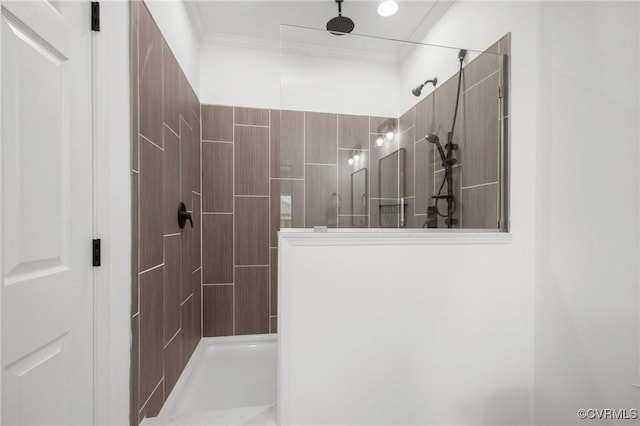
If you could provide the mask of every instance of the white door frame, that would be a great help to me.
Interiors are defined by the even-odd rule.
[[[102,266],[93,270],[94,296],[94,425],[129,425],[129,375],[131,338],[130,315],[131,291],[131,199],[129,65],[129,2],[125,0],[107,0],[101,2],[101,32],[92,34],[93,105],[93,139],[87,143],[93,143],[94,237],[102,239]],[[0,160],[0,186],[2,173]],[[0,277],[3,272],[0,262]],[[3,388],[0,380],[0,395]],[[2,296],[2,290],[0,285],[0,301]],[[3,233],[0,227],[0,240]],[[0,258],[3,251],[0,245]],[[88,240],[87,249],[91,248]],[[0,208],[0,224],[2,219]]]
[[[129,425],[131,325],[131,170],[129,33],[129,2],[125,0],[102,0],[101,5],[101,31],[93,34],[93,82],[94,206],[94,235],[102,240],[102,266],[94,268],[94,425]]]

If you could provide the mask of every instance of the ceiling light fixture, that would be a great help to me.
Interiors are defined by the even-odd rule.
[[[398,4],[395,0],[385,0],[379,4],[377,11],[380,16],[384,17],[388,17],[393,16],[397,12],[399,7]]]

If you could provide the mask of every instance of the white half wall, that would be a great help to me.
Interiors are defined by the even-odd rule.
[[[198,95],[199,80],[200,40],[198,35],[190,19],[184,4],[183,0],[144,0],[151,14],[168,44],[191,85]]]
[[[280,233],[278,321],[279,345],[279,425],[465,425],[530,424],[533,377],[533,299],[531,268],[523,263],[522,246],[508,234],[428,232],[372,232]]]

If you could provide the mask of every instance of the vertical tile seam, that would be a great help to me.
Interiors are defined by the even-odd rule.
[[[372,228],[371,221],[372,223],[371,216],[371,178],[372,174],[370,169],[367,177],[368,191],[367,197],[368,199],[368,215],[369,217],[368,222],[368,228]],[[373,147],[371,143],[371,117],[369,114],[368,119],[368,123],[367,130],[369,150],[369,166],[371,170],[373,166],[373,157],[372,153]]]
[[[135,28],[136,58],[136,73],[137,89],[136,98],[137,126],[135,140],[137,155],[137,168],[138,172],[137,187],[137,198],[136,202],[137,206],[137,240],[136,244],[137,268],[136,274],[137,286],[137,311],[140,315],[140,278],[139,279],[141,261],[140,248],[141,221],[140,190],[140,135],[140,65],[140,52],[139,33],[140,21]],[[140,316],[138,318],[138,332],[136,338],[137,352],[135,361],[137,366],[136,377],[130,378],[135,382],[136,386],[137,395],[135,395],[136,408],[137,414],[135,424],[139,424],[139,409],[141,409],[140,402],[140,357]],[[139,5],[137,5],[137,14],[138,22],[140,17]]]
[[[162,206],[161,212],[166,212],[166,170],[165,166],[168,153],[164,150],[166,142],[164,137],[165,113],[165,102],[166,98],[165,93],[165,77],[164,73],[165,55],[165,42],[164,37],[160,34],[161,60],[160,72],[161,78],[161,123],[160,127],[163,152],[162,153],[162,180],[159,184],[161,188]],[[163,265],[162,269],[162,312],[162,339],[163,345],[165,340],[165,327],[166,313],[164,308],[166,304],[165,297],[165,288],[166,284],[164,275],[165,269]],[[162,360],[162,382],[163,388],[162,390],[163,404],[165,399],[165,375],[164,346],[159,354]],[[166,253],[164,237],[163,238],[162,250],[163,264],[166,265]],[[162,223],[163,235],[166,219],[163,217]]]
[[[271,172],[271,126],[272,128],[271,120],[272,110],[268,110],[269,125],[269,129],[268,148],[268,189],[269,195],[268,218],[267,228],[268,230],[268,239],[267,237],[268,245],[267,249],[268,251],[268,261],[269,265],[268,272],[268,304],[268,314],[270,318],[271,312],[271,291],[272,287],[271,278],[271,233],[271,225],[272,227],[271,218],[271,199],[272,195],[271,190],[271,178],[270,180]],[[267,326],[270,334],[271,332],[271,326],[269,318],[267,318]]]
[[[306,172],[306,117],[307,113],[303,111],[303,160],[302,158],[303,164],[303,223],[303,228],[306,228],[306,216],[307,212],[306,205],[307,185]]]
[[[232,137],[233,143],[232,162],[232,177],[233,209],[233,228],[232,243],[233,245],[232,262],[233,269],[232,274],[233,284],[232,311],[232,331],[231,335],[236,335],[236,285],[235,287],[236,279],[236,226],[236,219],[235,215],[236,211],[236,194],[235,181],[236,177],[235,162],[236,149],[235,138],[235,119],[236,107],[232,107]]]
[[[200,257],[199,261],[200,271],[199,278],[200,296],[200,313],[199,317],[200,321],[200,340],[203,336],[204,324],[203,317],[204,305],[203,282],[203,217],[202,213],[203,209],[203,194],[200,197],[200,224],[199,231]],[[202,105],[198,98],[199,126],[199,133],[200,169],[199,177],[200,179],[200,190],[204,195],[203,186],[203,163],[202,146],[203,148],[202,139]]]
[[[339,141],[338,143],[339,135],[339,118],[340,114],[336,114],[336,137],[335,141],[336,149],[335,148],[336,156],[336,185],[335,189],[336,197],[336,210],[335,214],[336,222],[336,228],[339,228],[339,220],[338,213],[340,209],[341,199],[340,201],[339,184],[339,170],[340,166],[339,161]]]

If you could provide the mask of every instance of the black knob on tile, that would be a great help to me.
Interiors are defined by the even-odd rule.
[[[190,223],[192,228],[193,228],[193,222],[191,213],[188,212],[186,206],[184,202],[180,202],[178,209],[178,223],[180,228],[182,229],[186,226],[186,222],[188,219]]]

